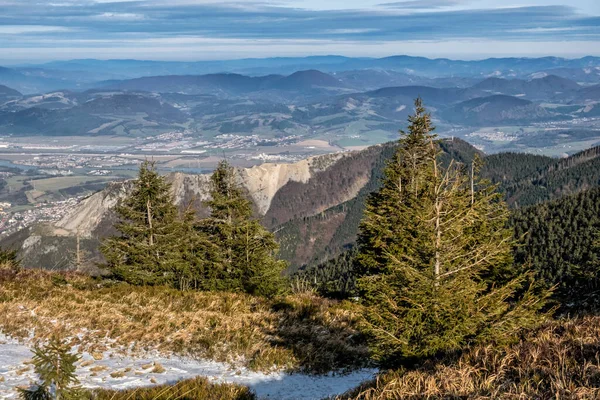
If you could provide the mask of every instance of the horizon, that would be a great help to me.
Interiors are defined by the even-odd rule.
[[[541,56],[494,56],[475,58],[447,57],[431,57],[407,54],[393,54],[377,57],[346,56],[339,54],[324,54],[322,55],[277,56],[253,57],[228,58],[218,59],[196,59],[192,60],[176,59],[169,60],[134,58],[74,58],[54,59],[37,62],[13,60],[7,62],[3,62],[0,66],[11,67],[43,66],[55,63],[63,63],[93,61],[104,62],[124,62],[173,63],[200,63],[240,61],[283,60],[298,60],[316,58],[338,58],[355,59],[376,60],[387,59],[397,57],[418,58],[422,58],[434,61],[439,60],[474,62],[490,60],[515,59],[531,59],[529,60],[544,59],[581,60],[587,58],[600,58],[600,55],[585,54],[585,55],[572,57],[551,55]],[[303,70],[318,69],[316,65],[315,68],[307,68]]]
[[[34,0],[26,4],[12,0],[0,0],[0,48],[4,53],[3,65],[28,64],[74,59],[125,59],[190,62],[337,54],[349,57],[381,58],[393,54],[468,60],[496,57],[525,57],[536,58],[547,56],[578,58],[587,55],[600,56],[600,4],[594,0],[573,0],[568,5],[556,0],[531,0],[524,4],[508,4],[500,0],[433,0],[413,1],[357,0],[318,2],[314,0],[240,0],[221,3],[211,0],[180,0],[168,2],[164,0],[65,0],[55,3]]]

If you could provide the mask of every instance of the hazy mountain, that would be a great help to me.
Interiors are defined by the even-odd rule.
[[[573,92],[577,91],[582,88],[575,82],[568,79],[559,77],[555,75],[549,75],[543,77],[529,80],[511,79],[504,79],[491,77],[473,86],[472,89],[479,90],[492,94],[502,94],[516,96],[520,96],[535,100],[550,100],[557,97],[563,97]]]
[[[145,113],[151,120],[161,122],[184,122],[187,118],[183,113],[171,105],[162,102],[157,98],[145,95],[124,93],[126,94],[113,94],[105,96],[99,96],[80,105],[76,110],[82,112],[96,115],[101,114],[120,116],[129,116],[134,114]]]
[[[574,97],[572,101],[577,102],[585,103],[590,102],[595,102],[600,101],[600,84],[581,89]]]
[[[7,111],[17,111],[34,107],[46,109],[67,109],[76,106],[80,100],[81,95],[77,93],[68,91],[60,91],[58,92],[53,92],[37,95],[22,95],[19,97],[15,97],[11,100],[0,106],[0,110]]]
[[[344,84],[332,76],[315,70],[300,71],[288,76],[273,75],[254,77],[237,74],[216,74],[191,76],[158,76],[141,78],[117,82],[110,82],[107,86],[115,89],[143,91],[163,93],[206,94],[212,94],[224,96],[230,96],[245,95],[262,91],[274,90],[309,93],[314,89],[328,89],[345,88]]]
[[[169,104],[161,101],[156,95],[139,93],[89,92],[72,96],[64,92],[58,92],[47,95],[28,97],[22,100],[6,104],[7,110],[0,113],[0,133],[7,133],[19,135],[57,135],[64,136],[108,133],[120,125],[122,133],[127,133],[131,130],[139,128],[149,128],[157,132],[168,129],[171,125],[184,122],[188,119],[188,115]]]
[[[56,135],[60,136],[79,135],[89,132],[105,123],[110,121],[96,116],[79,112],[72,109],[62,110],[44,109],[32,107],[21,111],[13,112],[0,113],[0,133],[5,134],[5,133],[19,135],[46,135],[51,136]]]
[[[22,95],[21,93],[9,87],[2,85],[0,85],[0,102],[2,102],[21,97]]]
[[[403,97],[413,99],[420,97],[424,100],[426,104],[433,105],[450,104],[470,98],[472,95],[464,89],[456,88],[438,88],[423,86],[405,86],[403,87],[390,87],[368,92],[364,94],[372,98],[389,97]]]
[[[274,80],[270,80],[265,83],[266,87],[272,89],[296,91],[304,91],[311,88],[343,88],[347,87],[342,81],[332,76],[316,70],[308,70],[296,72],[286,77]]]
[[[0,67],[0,84],[5,85],[25,94],[41,93],[61,89],[68,89],[76,87],[75,83],[69,80],[57,79],[43,76],[27,75],[15,69],[10,68]]]
[[[538,78],[550,75],[554,75],[569,79],[580,83],[595,84],[600,83],[600,66],[588,66],[590,67],[578,68],[558,68],[535,72],[529,75],[528,78]]]
[[[499,124],[524,123],[533,122],[549,118],[551,114],[541,107],[527,100],[505,95],[493,95],[488,97],[476,98],[462,102],[448,109],[442,113],[442,117],[447,121],[458,124],[475,125],[486,125],[491,126]]]
[[[234,73],[258,76],[275,74],[288,75],[298,71],[315,69],[328,73],[369,69],[391,71],[429,78],[450,77],[484,77],[488,76],[507,77],[524,77],[536,72],[564,69],[586,69],[598,67],[600,63],[597,57],[586,57],[579,59],[567,59],[554,57],[534,58],[500,58],[472,61],[467,61],[404,56],[379,58],[353,58],[337,56],[330,56],[275,58],[187,62],[174,62],[131,60],[81,60],[61,61],[38,65],[29,65],[25,67],[58,71],[85,72],[98,81],[107,79],[107,74],[120,78],[136,78],[146,76],[177,75],[201,75],[219,73]],[[410,84],[410,82],[390,82],[385,85]],[[563,77],[575,79],[572,75]]]

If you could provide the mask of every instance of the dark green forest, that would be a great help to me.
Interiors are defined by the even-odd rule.
[[[496,185],[511,208],[509,223],[517,243],[514,249],[515,265],[523,265],[532,270],[546,288],[555,287],[554,298],[559,302],[579,307],[592,306],[595,301],[598,284],[596,277],[599,264],[600,232],[600,147],[595,147],[563,159],[517,153],[505,153],[483,156],[481,175]],[[357,197],[354,201],[360,204],[353,209],[355,216],[348,212],[345,229],[336,233],[343,238],[344,247],[328,248],[329,254],[335,254],[326,261],[305,265],[294,278],[309,281],[321,294],[335,298],[342,298],[356,295],[356,287],[353,275],[355,250],[353,246],[358,226],[350,221],[360,221],[364,207],[364,199]],[[443,151],[441,158],[444,162],[453,159],[465,164],[471,163],[475,155],[483,155],[465,142],[455,139],[441,141],[440,146]],[[370,187],[376,187],[381,173],[375,172]]]

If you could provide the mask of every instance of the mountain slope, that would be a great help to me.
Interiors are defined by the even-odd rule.
[[[563,97],[572,92],[578,91],[581,87],[574,81],[554,75],[548,75],[543,77],[529,80],[489,78],[473,86],[471,89],[478,90],[492,94],[500,94],[516,96],[522,96],[531,100],[549,100],[558,97]]]
[[[251,168],[237,170],[239,182],[253,201],[257,215],[276,235],[281,244],[281,256],[291,262],[291,272],[306,264],[316,264],[338,254],[354,243],[367,195],[379,187],[386,160],[394,154],[396,144],[393,142],[359,151],[313,157],[293,164],[265,164]],[[487,157],[466,142],[455,139],[440,141],[443,152],[442,161],[447,163],[450,158],[469,164],[477,154],[485,160],[482,175],[499,184],[501,191],[513,208],[555,199],[600,185],[600,146],[561,160],[545,157],[514,153],[498,154]],[[75,245],[74,236],[79,232],[85,247],[92,255],[97,253],[98,240],[113,232],[114,216],[110,210],[128,191],[128,183],[114,183],[83,201],[61,220],[51,225],[34,227],[2,240],[2,245],[12,245],[22,249],[25,265],[45,265],[51,262],[53,266],[68,267],[70,262],[65,256]],[[206,215],[207,211],[203,204],[209,195],[209,175],[191,175],[176,173],[167,178],[172,182],[176,204],[184,205],[192,201],[199,215]]]
[[[519,123],[528,123],[549,118],[551,115],[548,111],[530,101],[511,96],[501,95],[494,95],[490,96],[472,99],[458,104],[448,109],[442,113],[442,117],[451,123],[473,125],[473,126],[488,125]]]
[[[22,94],[16,90],[13,89],[9,87],[2,85],[0,85],[0,99],[5,98],[9,98],[18,97],[22,96]]]
[[[325,88],[335,89],[347,87],[341,81],[332,76],[316,70],[297,71],[289,76],[274,75],[260,76],[256,77],[227,73],[203,75],[173,76],[154,76],[116,82],[108,82],[107,87],[123,90],[145,91],[163,93],[208,94],[227,96],[241,95],[270,90],[300,92],[309,92],[314,89]]]

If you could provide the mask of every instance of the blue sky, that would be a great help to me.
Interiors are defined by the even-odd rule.
[[[0,0],[0,64],[80,58],[127,58],[169,60],[194,60],[334,54],[376,57],[399,54],[470,59],[478,59],[493,56],[535,56],[552,55],[570,57],[600,54],[600,0],[573,0],[566,2],[547,0],[291,0],[237,0],[230,1],[198,0],[139,0],[119,1],[97,0]]]

